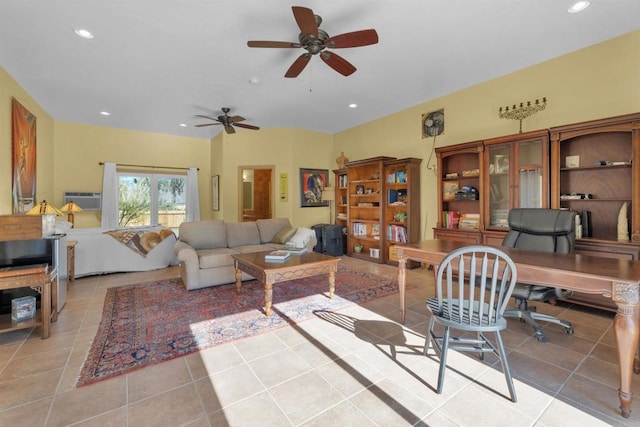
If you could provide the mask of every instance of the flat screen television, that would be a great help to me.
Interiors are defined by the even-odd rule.
[[[0,242],[0,268],[45,263],[51,264],[53,257],[53,245],[54,241],[50,239],[35,239],[33,240],[20,240],[4,241]]]

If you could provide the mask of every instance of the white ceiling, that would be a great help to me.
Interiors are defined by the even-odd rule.
[[[266,128],[292,127],[334,133],[502,75],[536,64],[640,28],[640,0],[591,0],[591,6],[580,14],[566,13],[573,0],[321,0],[310,1],[258,0],[0,0],[0,65],[56,120],[195,137],[209,138],[221,131],[221,126],[196,128],[192,125],[206,123],[195,114],[218,115],[221,107],[232,107],[231,115],[244,115],[247,123]],[[260,49],[246,47],[247,40],[297,41],[299,31],[291,10],[292,5],[309,7],[324,19],[321,28],[331,35],[371,28],[377,29],[380,42],[375,45],[337,51],[358,69],[349,78],[340,75],[315,56],[297,79],[287,79],[282,76],[303,49]],[[75,36],[75,28],[86,28],[96,36],[90,41]],[[359,104],[357,109],[347,108],[350,103]],[[256,77],[257,86],[248,82]],[[107,110],[112,116],[98,114]]]

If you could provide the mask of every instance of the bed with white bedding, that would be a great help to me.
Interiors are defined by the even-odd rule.
[[[105,230],[101,228],[74,228],[66,230],[67,241],[72,240],[78,241],[75,247],[75,277],[109,273],[146,271],[164,268],[171,265],[178,265],[174,252],[176,237],[171,230],[161,227],[145,227],[134,229]]]

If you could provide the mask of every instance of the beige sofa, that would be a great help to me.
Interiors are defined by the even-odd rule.
[[[317,242],[314,231],[307,228],[293,228],[287,218],[282,219],[262,219],[250,222],[234,223],[226,223],[221,220],[206,220],[184,223],[180,225],[179,238],[175,245],[174,250],[179,261],[182,279],[185,285],[189,290],[235,282],[235,272],[232,254],[281,249],[285,248],[289,245],[301,248],[306,247],[308,251],[312,251]],[[248,280],[253,277],[243,273],[242,280]]]

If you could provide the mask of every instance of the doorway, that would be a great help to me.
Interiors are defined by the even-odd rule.
[[[258,219],[268,219],[273,218],[273,194],[272,187],[274,171],[274,166],[239,166],[239,193],[238,197],[239,205],[239,222],[254,221]]]

